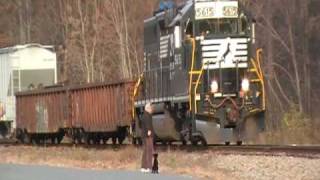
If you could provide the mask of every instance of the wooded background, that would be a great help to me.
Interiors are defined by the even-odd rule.
[[[134,79],[142,72],[143,50],[143,20],[151,15],[158,6],[158,0],[0,0],[0,46],[4,47],[18,44],[37,43],[55,46],[58,55],[59,81],[72,84],[107,81],[118,79]],[[263,68],[267,85],[268,111],[268,130],[294,129],[298,127],[315,129],[318,125],[320,112],[317,107],[320,102],[320,59],[320,0],[242,0],[242,2],[257,20],[257,47],[263,48]]]

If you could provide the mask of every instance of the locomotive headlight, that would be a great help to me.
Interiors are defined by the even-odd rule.
[[[213,80],[210,85],[211,91],[211,93],[217,93],[218,91],[218,82],[215,80]]]
[[[246,77],[244,80],[243,78],[241,85],[242,89],[244,92],[248,92],[250,87],[250,84],[248,79]]]

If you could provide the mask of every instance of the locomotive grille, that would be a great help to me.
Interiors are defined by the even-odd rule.
[[[207,70],[208,69],[229,68],[237,68],[235,67],[243,68],[247,68],[248,66],[248,39],[246,38],[224,38],[222,39],[206,39],[201,41],[202,55],[202,62],[205,63],[209,63],[209,65],[205,66]]]

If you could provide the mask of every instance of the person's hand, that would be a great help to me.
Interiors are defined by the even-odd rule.
[[[152,131],[148,130],[147,135],[150,136],[151,136],[151,132]]]

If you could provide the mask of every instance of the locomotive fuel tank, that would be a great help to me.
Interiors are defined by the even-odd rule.
[[[154,105],[154,110],[152,120],[154,131],[157,138],[162,140],[169,141],[179,141],[181,136],[180,135],[179,126],[178,122],[172,115],[169,111],[170,110],[166,109],[164,104],[162,103],[160,104],[158,104]]]
[[[233,138],[233,129],[229,128],[222,128],[221,125],[215,122],[211,121],[196,120],[196,124],[197,130],[201,132],[202,137],[205,139],[207,144],[219,144],[227,142],[232,142]]]

